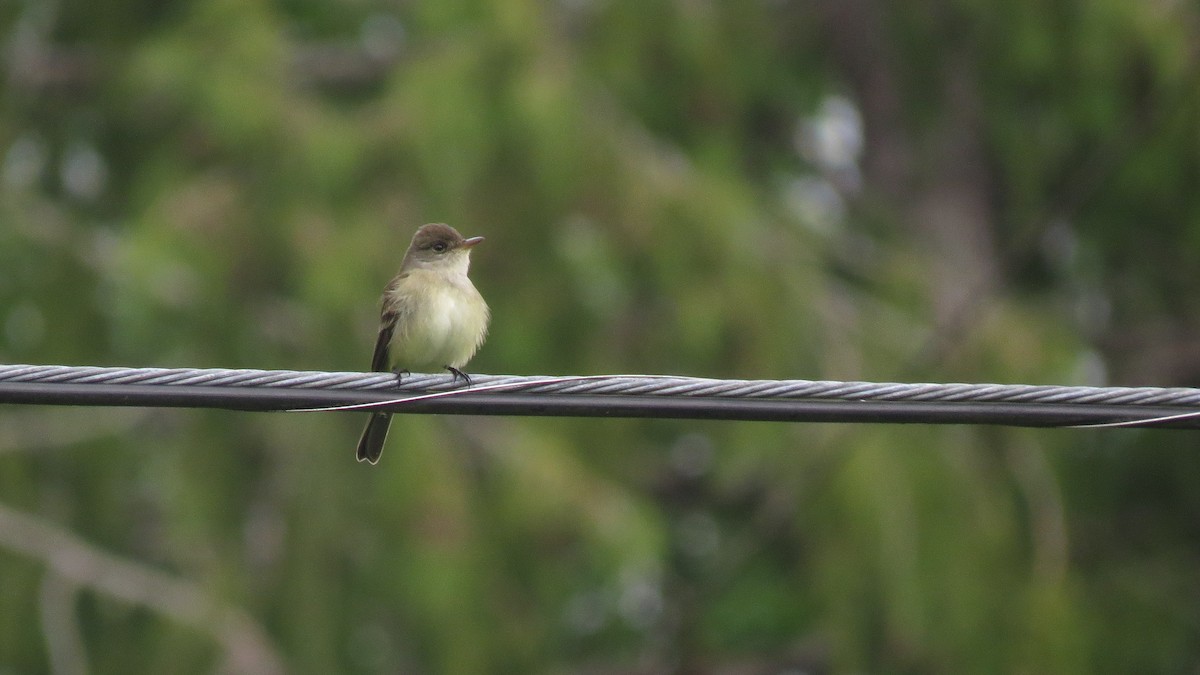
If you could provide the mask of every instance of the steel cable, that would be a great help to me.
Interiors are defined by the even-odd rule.
[[[448,374],[406,374],[401,378],[389,373],[163,368],[134,368],[44,365],[0,365],[0,403],[79,405],[202,407],[260,411],[377,408],[398,412],[460,414],[547,415],[801,421],[1002,424],[1016,426],[1149,425],[1176,428],[1200,428],[1200,389],[1182,388],[932,383],[884,383],[796,380],[729,380],[655,375],[551,376],[471,375],[470,386]]]

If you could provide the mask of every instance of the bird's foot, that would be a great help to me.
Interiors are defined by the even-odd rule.
[[[396,381],[397,385],[401,384],[403,377],[407,375],[411,375],[411,371],[405,368],[397,368],[392,371],[396,376]]]
[[[452,383],[456,383],[460,378],[465,381],[466,384],[469,388],[472,384],[471,379],[468,375],[457,368],[450,366],[445,366],[445,369],[449,371],[453,374],[453,379]]]

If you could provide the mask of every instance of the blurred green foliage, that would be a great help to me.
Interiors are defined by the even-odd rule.
[[[495,313],[491,336],[470,370],[518,374],[671,373],[719,377],[1199,385],[1200,101],[1196,49],[1200,13],[1189,3],[946,0],[912,4],[669,1],[243,1],[56,3],[23,0],[0,6],[5,71],[0,99],[0,358],[3,362],[357,370],[368,366],[379,294],[419,224],[438,220],[486,237],[471,274]],[[0,503],[146,570],[164,571],[251,618],[289,672],[508,672],[1187,672],[1200,664],[1200,458],[1190,432],[1072,431],[517,418],[398,417],[384,463],[373,468],[352,461],[361,415],[269,415],[187,410],[0,409]],[[232,657],[220,635],[83,583],[55,605],[55,571],[0,533],[0,671],[65,671],[62,624],[77,632],[91,672],[263,672]]]

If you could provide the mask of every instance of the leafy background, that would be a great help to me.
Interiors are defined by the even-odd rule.
[[[360,370],[368,365],[380,292],[419,223],[442,220],[489,239],[474,255],[473,277],[495,312],[491,336],[470,370],[512,374],[672,373],[702,376],[1189,386],[1200,384],[1200,53],[1200,10],[1186,2],[759,0],[561,0],[70,2],[18,0],[0,4],[0,361],[23,363]],[[1200,662],[1200,460],[1194,433],[514,418],[400,417],[378,468],[351,459],[362,416],[6,406],[0,410],[0,664],[4,672],[394,672],[771,673],[794,672],[1193,672]]]

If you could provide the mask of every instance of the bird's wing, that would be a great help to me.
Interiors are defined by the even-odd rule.
[[[371,364],[371,370],[382,372],[390,370],[390,363],[389,348],[396,322],[396,314],[392,312],[385,312],[381,318],[381,323],[375,346]]]
[[[390,354],[390,345],[397,323],[400,318],[394,295],[397,287],[409,274],[401,273],[391,280],[383,294],[380,324],[371,364],[371,370],[379,372],[391,371]]]

